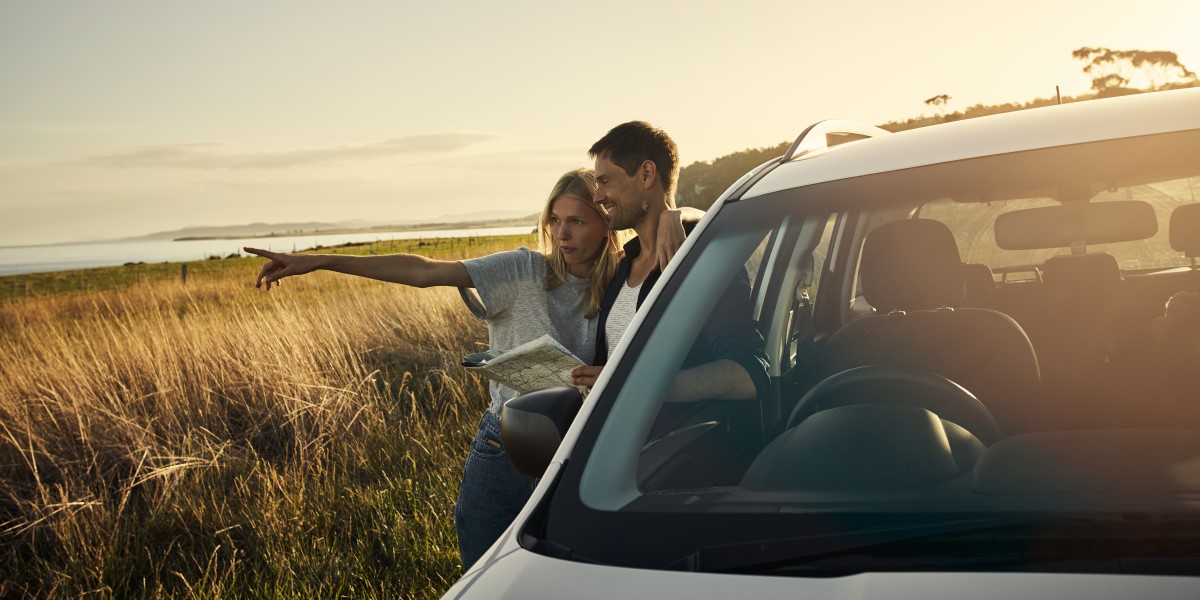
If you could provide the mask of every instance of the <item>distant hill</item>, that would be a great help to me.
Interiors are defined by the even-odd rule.
[[[422,221],[372,222],[361,220],[330,222],[309,221],[305,222],[264,223],[260,222],[241,225],[207,226],[196,226],[126,238],[128,240],[172,240],[227,239],[364,232],[445,229],[458,229],[528,225],[534,226],[540,214],[527,215],[516,211],[490,211],[485,213],[450,215]]]

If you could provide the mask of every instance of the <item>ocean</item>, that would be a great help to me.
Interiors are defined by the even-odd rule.
[[[333,246],[348,243],[363,243],[397,240],[520,234],[532,232],[532,226],[486,228],[357,233],[288,236],[284,237],[174,241],[157,240],[115,241],[29,246],[0,247],[0,276],[120,265],[139,262],[173,262],[202,260],[214,255],[223,257],[238,252],[245,246],[257,247],[277,251],[298,251],[320,246]]]

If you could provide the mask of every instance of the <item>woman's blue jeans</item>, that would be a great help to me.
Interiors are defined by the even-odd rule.
[[[518,472],[511,464],[504,449],[500,434],[499,418],[487,410],[480,421],[477,435],[471,443],[455,508],[455,522],[464,573],[476,562],[510,525],[531,495],[538,479]]]

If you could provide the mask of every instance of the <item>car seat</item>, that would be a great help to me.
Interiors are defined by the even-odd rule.
[[[1040,370],[1037,357],[1026,333],[1011,317],[991,309],[961,308],[964,297],[964,276],[957,245],[946,224],[925,218],[887,222],[869,233],[862,249],[860,273],[865,298],[878,312],[844,325],[828,338],[819,355],[819,369],[823,377],[865,365],[889,365],[934,372],[970,390],[992,413],[1005,436],[1040,428]]]
[[[965,288],[965,295],[962,303],[963,307],[984,308],[992,308],[995,289],[995,281],[993,272],[988,265],[981,263],[967,263],[962,265]]]
[[[1169,242],[1172,248],[1182,253],[1190,259],[1192,267],[1196,268],[1196,258],[1200,256],[1200,204],[1189,204],[1176,207],[1171,213],[1169,228]]]
[[[1105,360],[1109,341],[1119,330],[1116,324],[1120,302],[1122,276],[1115,257],[1105,252],[1059,255],[1046,259],[1043,267],[1044,305],[1038,328],[1031,331],[1041,364],[1046,396],[1046,418],[1057,427],[1075,428],[1100,426],[1104,421],[1104,408],[1121,399],[1111,397],[1112,388],[1106,383]]]
[[[1177,283],[1188,286],[1191,290],[1177,290],[1166,302],[1159,317],[1114,337],[1109,343],[1106,361],[1122,402],[1112,412],[1116,414],[1109,422],[1150,427],[1200,427],[1200,293],[1200,271],[1195,264],[1195,258],[1200,255],[1200,203],[1178,206],[1171,214],[1169,236],[1171,247],[1192,260],[1192,266]]]

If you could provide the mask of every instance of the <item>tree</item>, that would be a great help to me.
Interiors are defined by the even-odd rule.
[[[1072,57],[1085,63],[1083,71],[1092,77],[1092,88],[1100,95],[1110,95],[1114,92],[1129,89],[1131,83],[1138,79],[1145,81],[1145,90],[1156,90],[1197,83],[1197,75],[1188,69],[1180,62],[1176,53],[1167,51],[1115,50],[1099,47],[1083,47],[1072,51]]]
[[[944,122],[946,119],[945,111],[948,103],[951,98],[948,94],[940,94],[924,100],[924,103],[929,106],[933,107],[937,110],[937,114]]]
[[[782,155],[789,146],[789,142],[784,142],[776,146],[744,150],[720,157],[710,162],[699,161],[682,168],[680,172],[675,201],[677,205],[708,209],[722,193],[743,175],[752,169],[771,159]]]
[[[939,111],[944,110],[946,105],[952,97],[946,94],[941,94],[936,96],[929,98],[924,101],[925,104],[939,109]]]

